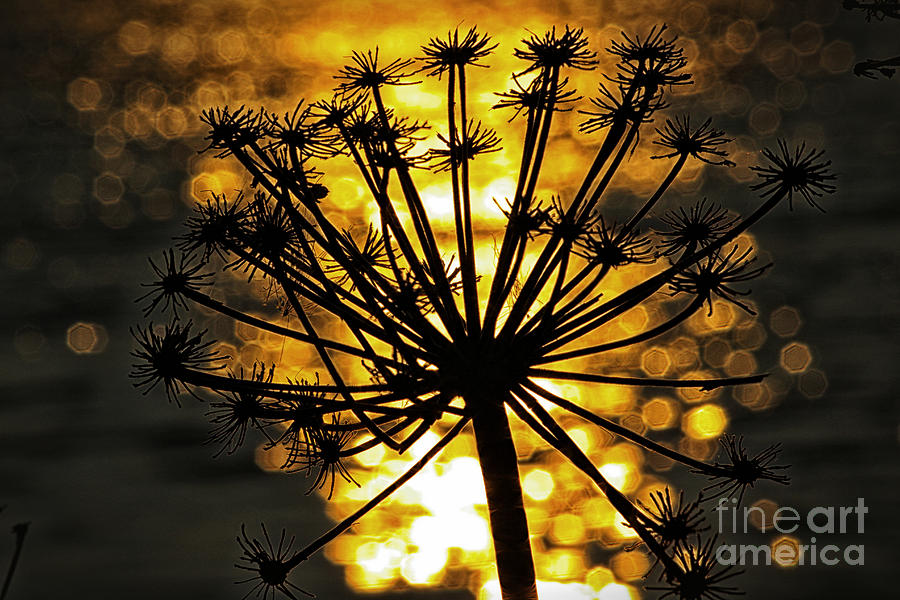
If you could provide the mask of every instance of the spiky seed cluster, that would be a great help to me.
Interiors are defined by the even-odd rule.
[[[664,226],[655,230],[662,239],[659,245],[661,256],[670,256],[682,251],[691,252],[696,249],[706,247],[713,243],[736,225],[741,218],[735,215],[730,215],[728,211],[719,205],[709,202],[705,198],[687,209],[680,207],[676,210],[667,212],[659,219]]]
[[[596,225],[583,237],[578,239],[576,243],[578,247],[576,253],[586,260],[608,268],[617,268],[640,263],[647,264],[654,261],[652,241],[645,236],[641,236],[639,231],[629,229],[623,226],[617,226],[614,222],[608,226],[601,215]]]
[[[761,190],[761,197],[786,196],[791,209],[794,193],[801,195],[812,207],[825,211],[815,200],[836,190],[832,182],[837,178],[830,171],[831,160],[823,160],[824,151],[807,148],[804,142],[792,150],[784,139],[778,139],[778,150],[767,149],[763,150],[763,155],[768,162],[768,165],[750,167],[762,181],[750,187],[754,190]]]
[[[697,535],[695,544],[686,544],[679,547],[675,554],[679,569],[675,572],[664,571],[661,577],[665,582],[658,586],[648,586],[646,589],[665,592],[659,596],[660,600],[671,597],[681,600],[722,600],[729,596],[743,594],[735,587],[724,583],[741,572],[730,566],[721,566],[715,556],[717,538],[713,537],[703,542]]]
[[[431,168],[436,172],[447,171],[451,169],[454,164],[459,165],[466,161],[474,160],[479,155],[500,151],[500,139],[492,129],[488,128],[482,129],[482,123],[471,120],[466,124],[465,131],[461,136],[459,131],[452,141],[438,133],[438,138],[448,147],[444,148],[433,149],[430,153],[432,161]]]
[[[269,123],[263,111],[257,112],[242,105],[236,110],[231,111],[227,105],[221,108],[211,108],[202,112],[200,118],[209,128],[209,132],[206,138],[208,145],[203,151],[216,151],[215,158],[224,158],[250,145],[258,142],[269,133]]]
[[[163,255],[162,267],[158,265],[151,259],[147,259],[157,277],[155,282],[141,285],[150,288],[148,292],[136,299],[136,303],[147,300],[147,305],[142,309],[146,318],[158,307],[163,311],[171,309],[176,319],[180,310],[188,310],[189,306],[184,296],[185,292],[196,291],[212,285],[211,279],[214,274],[202,272],[205,267],[204,262],[190,253],[182,253],[176,260],[174,250],[170,249]]]
[[[273,401],[269,400],[261,389],[243,389],[239,387],[235,391],[216,391],[222,397],[222,401],[211,403],[207,416],[213,427],[206,442],[221,446],[214,456],[218,456],[224,453],[231,454],[243,445],[248,428],[252,426],[263,433],[272,442],[266,431],[268,423],[264,420],[267,414],[267,409],[276,405]],[[249,381],[269,385],[273,380],[275,368],[273,364],[268,370],[261,363],[254,363]],[[242,366],[238,374],[229,374],[236,382],[244,380],[244,372]]]
[[[342,91],[352,95],[359,94],[388,85],[411,85],[416,82],[403,81],[416,72],[412,67],[414,61],[410,60],[396,59],[385,65],[379,65],[379,51],[376,47],[374,52],[370,50],[364,53],[354,51],[351,56],[352,64],[343,67],[335,77],[340,82],[338,88]]]
[[[350,483],[360,486],[343,463],[343,453],[355,435],[353,428],[345,428],[337,415],[333,415],[331,422],[313,427],[302,427],[305,438],[304,444],[292,444],[284,468],[288,472],[304,471],[309,477],[315,469],[316,476],[307,494],[317,489],[323,489],[327,484],[329,492],[326,499],[332,499],[337,476]]]
[[[363,273],[373,273],[390,268],[391,262],[388,256],[384,238],[370,223],[361,244],[357,240],[352,231],[348,229],[343,230],[338,238],[338,242],[346,254],[350,268]],[[324,257],[325,272],[334,276],[339,285],[349,284],[352,290],[355,286],[344,267],[329,257]]]
[[[365,104],[360,106],[343,121],[340,126],[346,136],[346,143],[353,143],[371,166],[388,169],[392,168],[414,166],[425,162],[429,159],[426,153],[415,157],[409,153],[418,142],[424,140],[423,131],[429,128],[427,123],[403,117],[395,117],[393,110],[387,109],[383,119],[371,105]]]
[[[551,221],[554,208],[547,208],[544,204],[539,201],[529,206],[527,210],[523,211],[516,211],[511,202],[507,199],[504,206],[495,200],[496,204],[507,220],[507,227],[516,231],[518,235],[527,237],[532,240],[537,235],[547,231],[546,227]]]
[[[751,457],[744,448],[742,437],[726,434],[719,441],[721,446],[725,453],[727,462],[716,462],[714,466],[721,473],[711,475],[712,483],[704,489],[714,491],[716,495],[732,495],[738,491],[738,502],[742,500],[747,489],[754,486],[758,481],[767,480],[785,485],[790,482],[790,477],[781,472],[789,468],[789,465],[772,465],[776,461],[781,449],[780,444],[770,446]]]
[[[241,194],[234,202],[228,202],[224,196],[213,195],[212,199],[206,201],[206,205],[199,203],[194,206],[195,214],[188,218],[186,222],[187,233],[177,237],[177,248],[187,255],[200,250],[200,257],[203,262],[207,262],[214,255],[223,260],[229,252],[229,247],[239,234],[242,223],[243,215],[240,209],[243,198]]]
[[[131,372],[136,387],[146,394],[162,382],[169,400],[178,402],[177,396],[180,391],[191,391],[189,384],[185,379],[190,370],[205,372],[217,371],[225,367],[219,362],[227,358],[220,355],[213,349],[214,341],[203,341],[206,330],[196,334],[192,333],[192,321],[185,323],[176,322],[165,326],[161,333],[157,332],[152,323],[144,329],[132,329],[132,333],[140,347],[131,353],[140,362],[134,365]]]
[[[653,142],[672,152],[650,157],[654,159],[690,156],[708,164],[715,165],[733,166],[736,164],[726,158],[728,154],[721,146],[731,142],[731,138],[724,137],[724,132],[712,127],[712,120],[708,119],[695,129],[691,128],[689,115],[683,115],[673,119],[667,119],[663,129],[655,129],[661,138]]]
[[[572,104],[581,99],[573,89],[566,89],[569,82],[568,78],[563,78],[552,83],[552,87],[548,84],[545,88],[534,84],[523,87],[518,77],[514,77],[515,88],[505,92],[494,93],[501,99],[491,108],[500,109],[509,108],[513,109],[513,114],[508,121],[512,121],[522,113],[534,112],[540,110],[551,110],[559,112],[572,111]]]
[[[621,85],[637,84],[644,89],[644,93],[651,96],[657,94],[660,89],[667,86],[686,85],[691,83],[691,75],[681,70],[688,64],[683,51],[676,43],[677,35],[667,39],[663,37],[667,29],[666,24],[659,27],[653,27],[643,39],[638,35],[631,37],[623,32],[621,40],[614,40],[609,49],[610,53],[620,58],[617,75],[612,80]]]
[[[461,39],[458,30],[447,34],[446,38],[431,38],[427,44],[421,47],[424,56],[419,59],[423,64],[422,70],[428,75],[440,77],[451,69],[466,66],[487,66],[480,63],[481,59],[486,58],[498,45],[492,44],[488,35],[480,34],[474,26]]]
[[[175,312],[176,321],[161,330],[136,329],[134,384],[145,393],[161,384],[171,399],[182,391],[212,391],[210,440],[232,453],[254,428],[266,439],[265,448],[287,450],[282,470],[303,472],[331,498],[341,481],[356,483],[344,460],[379,445],[401,454],[433,430],[445,435],[411,468],[346,519],[300,551],[291,553],[283,535],[277,547],[242,535],[243,567],[253,571],[251,595],[304,594],[286,578],[301,560],[343,532],[417,472],[473,420],[478,443],[497,444],[513,460],[499,468],[492,453],[482,455],[485,477],[506,483],[488,488],[491,513],[522,525],[519,543],[496,539],[501,585],[508,587],[511,572],[531,589],[535,578],[519,567],[532,563],[524,514],[516,497],[515,451],[503,433],[508,409],[594,481],[662,566],[670,594],[698,600],[726,593],[723,574],[708,567],[708,543],[692,546],[683,538],[701,530],[696,504],[658,494],[650,507],[637,506],[611,486],[544,406],[547,402],[709,477],[718,492],[742,491],[760,479],[785,483],[772,448],[750,458],[733,438],[723,440],[729,462],[708,464],[676,452],[553,393],[542,381],[706,389],[759,382],[765,375],[703,379],[667,379],[573,370],[568,359],[592,357],[652,339],[672,329],[719,296],[748,310],[737,287],[768,268],[752,266],[751,250],[728,249],[745,230],[794,192],[811,199],[834,189],[821,153],[785,146],[765,155],[771,164],[757,169],[766,202],[743,219],[705,202],[666,214],[657,253],[671,262],[639,284],[615,294],[606,278],[612,270],[654,259],[651,241],[638,232],[689,158],[724,166],[723,135],[707,122],[693,130],[687,117],[668,122],[660,132],[663,158],[673,159],[670,174],[621,227],[606,217],[603,207],[611,181],[639,140],[641,126],[665,105],[666,87],[688,83],[681,51],[655,27],[645,38],[625,36],[610,49],[620,63],[608,89],[604,84],[582,131],[601,134],[592,166],[565,199],[540,200],[543,159],[551,151],[553,117],[578,99],[561,69],[592,69],[595,58],[580,28],[528,37],[515,55],[529,63],[497,105],[527,116],[517,186],[501,210],[508,220],[488,286],[479,286],[468,161],[499,148],[499,139],[468,114],[465,67],[478,66],[495,45],[474,29],[426,44],[422,61],[431,75],[446,76],[449,134],[440,136],[447,148],[427,155],[412,155],[425,126],[384,106],[382,86],[406,84],[412,61],[380,62],[378,52],[355,53],[340,75],[337,95],[276,118],[264,110],[206,110],[208,151],[235,158],[246,169],[255,192],[252,199],[215,197],[198,208],[177,244],[186,256],[166,255],[162,264],[150,263],[157,278],[143,298],[147,309]],[[212,344],[178,318],[189,302],[266,333],[307,344],[322,366],[313,378],[277,378],[273,365],[223,376],[215,372],[224,367]],[[341,153],[352,159],[377,211],[363,232],[332,218],[344,199],[330,192],[313,163]],[[214,262],[264,280],[269,294],[262,313],[284,310],[285,321],[258,315],[209,296],[202,266]],[[441,246],[410,169],[428,160],[449,177],[455,221],[455,253]],[[592,345],[584,341],[602,327],[667,289],[674,295],[690,297],[679,313],[629,337]],[[345,368],[362,362],[369,379]],[[322,324],[328,314],[343,336]]]
[[[679,492],[677,500],[673,500],[668,487],[663,491],[656,491],[650,495],[652,507],[639,502],[645,513],[648,527],[658,538],[663,546],[686,546],[692,537],[696,537],[708,530],[709,526],[704,524],[703,511],[701,507],[702,495],[696,500],[691,502],[685,502],[683,491]]]
[[[515,57],[532,63],[518,75],[538,70],[547,69],[557,69],[565,67],[583,70],[590,70],[597,64],[596,53],[588,48],[589,43],[582,28],[571,28],[567,25],[564,32],[559,36],[555,27],[542,35],[533,34],[528,38],[521,40],[525,47],[514,51]]]
[[[316,118],[316,112],[313,106],[307,105],[301,100],[297,105],[293,112],[286,112],[280,119],[277,115],[267,114],[269,140],[263,149],[270,150],[283,150],[297,157],[300,163],[312,158],[323,159],[329,159],[339,153],[339,138]]]
[[[235,566],[239,569],[253,572],[254,576],[235,582],[239,584],[253,583],[244,598],[252,596],[264,600],[274,599],[279,591],[292,600],[297,600],[296,592],[312,598],[316,596],[292,583],[287,578],[292,568],[290,564],[295,537],[287,538],[283,529],[276,547],[271,540],[264,524],[261,526],[265,542],[247,535],[245,525],[241,526],[241,535],[236,539],[243,553]]]
[[[638,126],[652,121],[652,114],[666,106],[665,102],[658,96],[646,98],[643,104],[639,102],[634,94],[630,94],[621,86],[617,88],[616,92],[612,91],[604,84],[598,85],[599,95],[589,100],[598,110],[579,110],[578,112],[590,117],[579,124],[579,131],[586,134],[597,132],[609,127],[615,123],[623,123],[633,126]]]
[[[771,263],[755,268],[750,268],[756,259],[752,254],[754,249],[749,248],[738,255],[738,246],[734,246],[726,255],[715,253],[694,267],[674,275],[669,285],[673,295],[680,293],[687,293],[702,299],[709,307],[708,315],[712,315],[713,305],[712,297],[715,295],[741,308],[750,314],[756,314],[754,310],[739,298],[749,295],[750,290],[740,290],[733,288],[734,284],[740,284],[757,278],[772,266]]]

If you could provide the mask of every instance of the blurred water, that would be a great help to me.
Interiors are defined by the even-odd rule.
[[[318,498],[303,497],[303,481],[259,472],[248,450],[212,461],[213,448],[201,446],[207,430],[202,407],[191,403],[179,411],[155,394],[141,398],[127,380],[132,342],[127,329],[141,318],[132,301],[146,275],[146,256],[164,247],[188,209],[178,200],[169,203],[170,218],[154,218],[138,208],[152,190],[180,190],[195,144],[174,142],[128,146],[134,165],[151,168],[154,181],[139,194],[127,187],[123,194],[133,213],[126,228],[96,204],[95,178],[109,166],[95,153],[93,130],[66,100],[67,85],[97,58],[89,50],[122,24],[99,24],[95,38],[67,36],[65,18],[92,3],[57,4],[53,17],[22,1],[4,4],[0,101],[0,243],[3,254],[0,276],[0,502],[10,507],[0,515],[0,530],[24,519],[33,521],[10,597],[25,600],[64,594],[79,598],[237,598],[241,593],[232,584],[237,547],[233,539],[242,522],[282,526],[308,540],[326,528]],[[788,303],[799,308],[805,323],[801,332],[830,383],[825,397],[812,401],[792,392],[774,412],[757,415],[735,410],[732,426],[759,446],[781,441],[793,467],[791,488],[777,491],[780,504],[808,510],[811,506],[850,505],[863,496],[870,508],[865,535],[857,541],[866,545],[865,567],[803,567],[790,570],[752,568],[739,580],[750,598],[892,597],[900,523],[898,519],[898,340],[900,336],[900,223],[896,192],[900,187],[900,123],[896,115],[900,91],[897,81],[866,81],[844,74],[821,82],[819,114],[808,108],[781,116],[784,131],[818,125],[840,177],[840,192],[827,202],[828,215],[813,214],[805,205],[773,216],[754,231],[762,247],[777,258],[777,266],[754,297],[764,309]],[[896,39],[885,26],[866,27],[858,17],[842,14],[824,30],[828,39],[847,38],[874,55],[891,52],[876,36]],[[325,597],[347,597],[340,570],[317,556],[303,569],[301,585]],[[66,331],[76,322],[101,323],[108,339],[101,354],[76,355],[66,347]],[[76,174],[80,207],[60,216],[60,173]],[[780,16],[789,26],[814,10],[827,11],[829,3],[787,2]],[[153,1],[117,14],[121,23],[153,12]],[[4,565],[13,545],[12,536],[0,538],[0,565]],[[152,78],[139,60],[132,65],[134,78]]]

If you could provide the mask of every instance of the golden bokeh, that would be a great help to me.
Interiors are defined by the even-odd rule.
[[[770,547],[771,555],[773,564],[783,568],[791,568],[800,564],[801,556],[800,540],[792,536],[785,535],[778,537],[771,542]]]
[[[97,354],[104,351],[108,342],[108,337],[105,329],[101,324],[86,322],[76,322],[69,326],[66,332],[66,345],[74,354]]]

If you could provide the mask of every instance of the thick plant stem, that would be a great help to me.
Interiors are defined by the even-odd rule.
[[[474,417],[473,422],[478,453],[484,480],[497,567],[503,600],[537,600],[536,578],[519,476],[516,453],[503,404],[491,398],[490,403],[479,402],[483,407]],[[476,405],[467,399],[467,405]]]

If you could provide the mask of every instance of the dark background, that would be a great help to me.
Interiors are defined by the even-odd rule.
[[[191,84],[192,74],[148,56],[117,62],[116,35],[131,20],[169,24],[185,19],[209,19],[197,28],[199,39],[224,26],[246,27],[258,5],[224,4],[198,15],[169,2],[36,2],[6,1],[0,9],[0,316],[0,504],[0,532],[21,520],[33,522],[9,598],[25,600],[65,595],[78,598],[238,598],[232,566],[238,551],[233,539],[241,523],[266,521],[311,539],[326,526],[318,497],[305,497],[303,481],[259,472],[249,449],[212,461],[213,448],[201,446],[207,429],[200,405],[177,410],[157,394],[142,398],[129,384],[131,326],[142,319],[133,300],[148,277],[146,257],[165,247],[189,209],[180,199],[198,142],[193,123],[184,134],[109,141],[97,134],[101,121],[72,107],[70,83],[80,76],[102,80],[106,115],[130,97],[129,81],[158,81],[173,105]],[[864,535],[835,542],[866,544],[865,566],[803,567],[790,570],[753,568],[739,579],[749,598],[893,598],[898,536],[898,329],[900,318],[898,187],[900,183],[900,79],[872,81],[855,77],[844,67],[807,73],[808,97],[795,109],[782,111],[779,129],[755,136],[765,142],[816,126],[840,176],[838,193],[823,202],[829,212],[821,215],[800,202],[793,212],[777,211],[753,232],[778,265],[753,297],[764,311],[786,303],[798,308],[804,322],[799,337],[812,348],[816,367],[828,375],[828,392],[814,400],[792,390],[773,412],[733,412],[732,428],[760,445],[783,441],[794,483],[777,497],[782,504],[808,510],[811,506],[850,505],[863,496],[870,508]],[[787,31],[805,19],[821,23],[825,42],[848,41],[857,59],[899,54],[900,21],[866,24],[862,15],[841,10],[837,2],[776,2],[758,24]],[[589,28],[603,22],[603,13],[628,18],[622,3],[581,5],[558,2],[546,6],[547,15]],[[308,68],[291,69],[244,61],[270,97],[308,83]],[[756,101],[770,96],[777,79],[747,58],[722,74],[724,82],[742,84]],[[324,598],[344,596],[341,570],[318,557],[303,569],[301,584]],[[78,355],[67,344],[67,330],[78,321],[102,325],[95,353]],[[762,2],[736,3],[721,9],[723,22],[756,14]],[[754,135],[748,110],[725,113],[729,131]],[[294,20],[306,18],[301,7],[276,7],[267,10]],[[0,536],[0,564],[5,569],[14,538]],[[125,154],[103,157],[103,143],[121,144]],[[479,3],[478,12],[511,10],[503,3]],[[670,14],[672,6],[647,2],[644,11]],[[228,66],[207,64],[227,84]],[[98,178],[109,172],[123,174],[119,183]],[[345,3],[348,20],[361,3]],[[577,22],[584,9],[593,22]],[[259,27],[280,27],[277,19]]]

